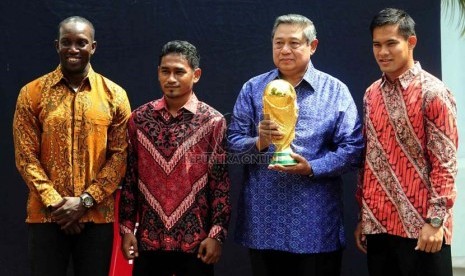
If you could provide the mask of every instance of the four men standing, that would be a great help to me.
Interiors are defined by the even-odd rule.
[[[346,85],[335,78],[316,69],[310,60],[318,45],[315,27],[307,17],[293,14],[277,17],[272,32],[273,60],[277,68],[246,81],[238,97],[228,132],[229,150],[240,156],[259,156],[239,160],[264,160],[246,164],[244,183],[240,192],[236,241],[249,248],[253,275],[340,275],[342,254],[345,243],[342,212],[342,174],[363,162],[357,194],[361,208],[360,221],[355,232],[357,246],[367,254],[370,275],[425,275],[451,275],[450,243],[452,234],[452,207],[455,197],[457,133],[455,100],[443,83],[423,70],[413,58],[413,50],[417,42],[413,20],[403,10],[385,9],[372,20],[373,52],[384,76],[367,89],[364,99],[364,123],[365,153],[363,157],[362,127],[355,104]],[[113,193],[126,169],[126,126],[128,127],[129,149],[128,167],[120,204],[120,220],[123,237],[122,249],[128,260],[137,257],[133,275],[213,275],[213,264],[219,260],[230,217],[229,182],[226,158],[226,120],[216,110],[196,98],[192,86],[200,80],[199,56],[196,47],[185,41],[172,41],[165,44],[160,55],[158,74],[163,96],[136,109],[131,116],[128,99],[123,89],[92,70],[89,61],[96,48],[92,23],[81,17],[69,17],[60,24],[56,45],[61,64],[57,69],[23,87],[18,98],[13,127],[17,167],[30,190],[28,204],[29,246],[33,275],[64,275],[71,255],[74,262],[75,275],[107,275],[111,251],[113,211]],[[271,141],[281,138],[280,126],[262,114],[262,96],[266,85],[274,79],[284,79],[295,87],[299,109],[292,156],[298,163],[294,166],[268,165],[275,147]],[[59,265],[48,267],[49,259]]]

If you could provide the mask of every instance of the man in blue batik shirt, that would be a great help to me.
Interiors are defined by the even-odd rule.
[[[237,226],[235,240],[249,249],[253,275],[319,275],[323,276],[340,275],[342,254],[345,243],[343,224],[342,181],[341,175],[349,170],[358,166],[363,145],[359,116],[352,97],[346,85],[337,79],[314,68],[310,60],[311,55],[315,53],[318,42],[314,25],[309,19],[302,15],[282,15],[276,19],[272,34],[273,60],[277,68],[271,71],[255,77],[245,83],[238,97],[229,129],[228,137],[230,149],[240,157],[235,160],[253,160],[245,165],[245,182],[241,188],[239,201]],[[299,109],[295,132],[295,138],[291,146],[294,152],[292,156],[299,164],[292,166],[269,165],[258,160],[270,160],[275,148],[270,140],[283,138],[276,123],[270,120],[264,120],[262,99],[263,91],[269,82],[279,78],[288,81],[295,87]]]

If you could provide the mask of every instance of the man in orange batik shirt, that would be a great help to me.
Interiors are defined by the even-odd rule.
[[[74,16],[64,20],[59,24],[58,37],[55,43],[60,60],[60,64],[57,69],[27,84],[21,89],[17,102],[13,125],[16,165],[29,190],[26,220],[29,232],[29,252],[31,264],[31,275],[66,276],[70,257],[73,261],[74,275],[108,275],[112,250],[114,211],[114,193],[125,171],[127,152],[126,127],[130,114],[130,106],[126,93],[122,88],[93,70],[90,64],[90,60],[96,49],[93,24],[83,17]]]

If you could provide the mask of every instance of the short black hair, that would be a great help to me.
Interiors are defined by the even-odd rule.
[[[186,41],[179,40],[175,40],[166,43],[162,48],[159,58],[159,66],[163,57],[169,54],[179,54],[183,56],[188,62],[189,66],[193,69],[199,68],[200,62],[200,56],[195,46],[190,43]]]
[[[63,25],[64,25],[71,22],[75,23],[80,22],[78,23],[83,23],[89,26],[91,30],[91,37],[93,41],[95,38],[95,30],[93,25],[90,21],[83,17],[79,16],[72,16],[70,17],[69,17],[60,22],[58,26],[58,33],[57,38],[59,41],[60,37],[60,31]]]
[[[415,30],[415,23],[408,13],[403,10],[394,8],[385,8],[376,15],[373,18],[370,25],[370,30],[373,37],[373,32],[375,28],[380,27],[387,25],[397,25],[399,26],[398,30],[400,35],[402,35],[406,40],[409,36],[416,35]]]

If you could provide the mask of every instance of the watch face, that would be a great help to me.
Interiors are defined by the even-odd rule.
[[[87,196],[84,200],[84,204],[87,206],[89,206],[92,202]]]
[[[92,197],[88,196],[82,196],[81,198],[82,200],[82,204],[85,206],[83,207],[89,208],[93,206],[93,201]]]
[[[432,219],[431,217],[431,225],[434,227],[438,227],[442,226],[442,219],[441,219],[437,217],[433,217]]]

